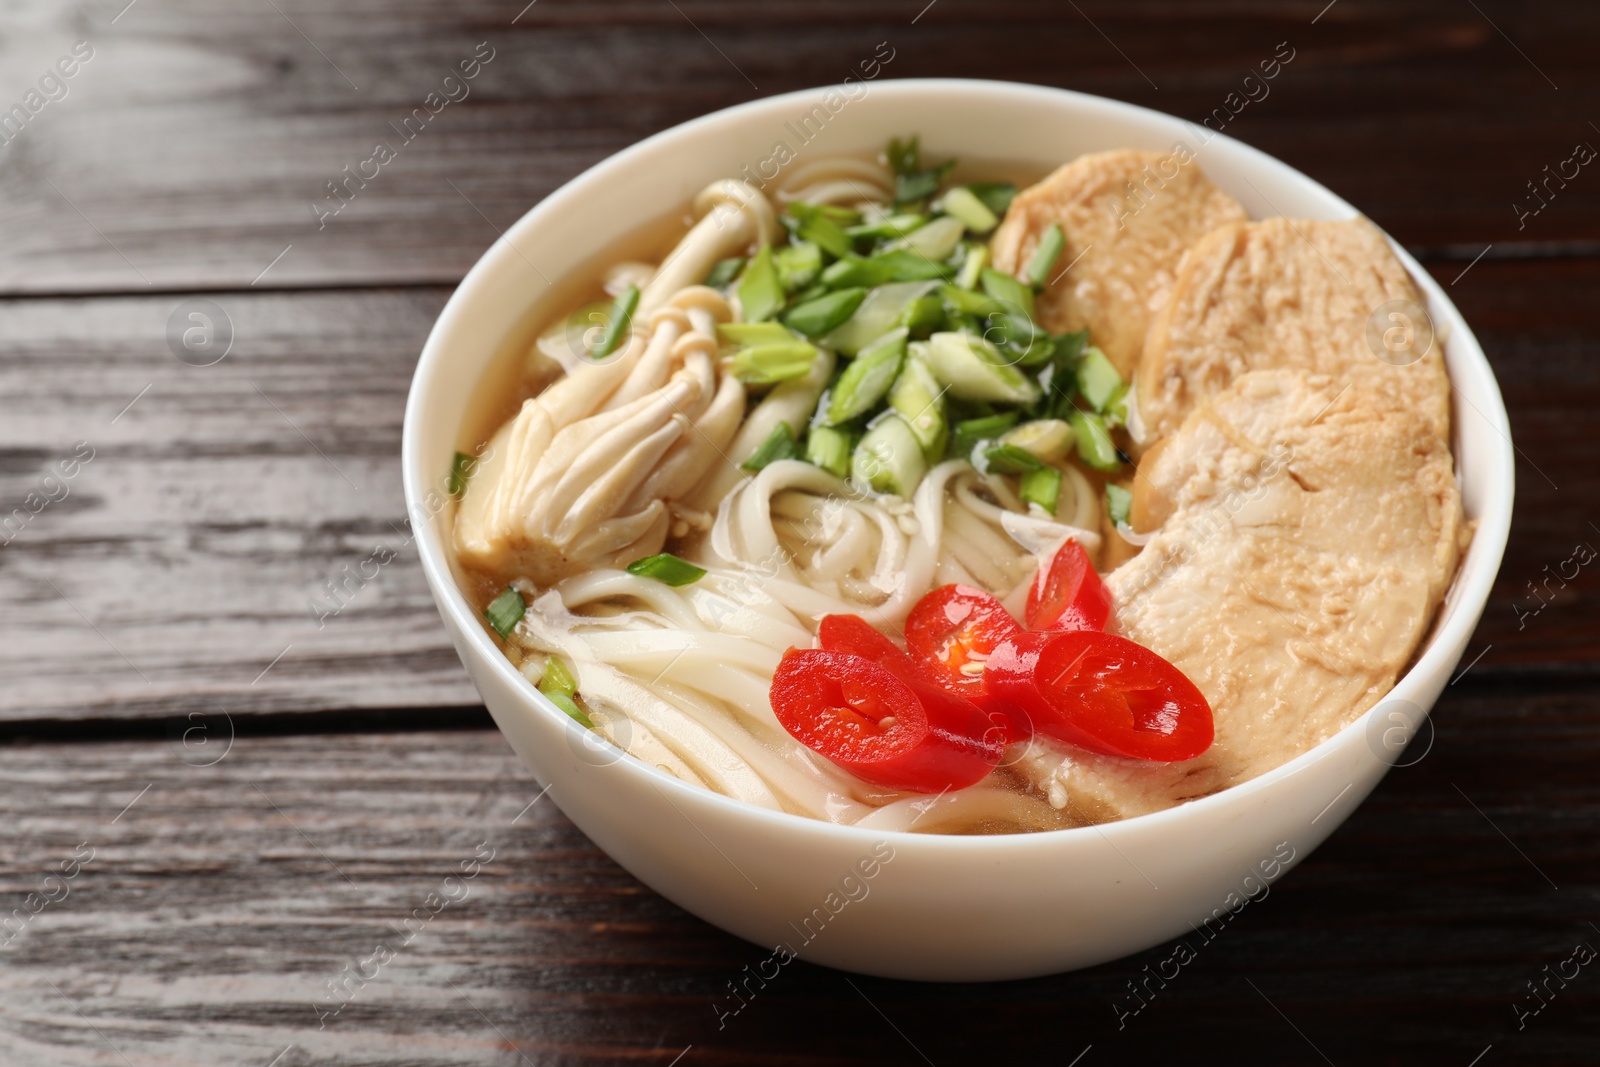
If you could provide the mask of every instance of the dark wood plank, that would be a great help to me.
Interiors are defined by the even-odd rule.
[[[196,749],[150,740],[19,745],[0,749],[0,818],[10,830],[0,855],[0,901],[6,914],[43,888],[55,896],[0,952],[0,1061],[67,1066],[126,1062],[261,1067],[319,1064],[886,1063],[1067,1062],[1093,1044],[1082,1064],[1154,1062],[1172,1048],[1199,1064],[1312,1063],[1341,1063],[1466,1065],[1492,1044],[1483,1065],[1589,1063],[1600,985],[1588,967],[1519,1031],[1513,1006],[1530,1004],[1526,984],[1600,936],[1592,926],[1600,869],[1591,841],[1600,830],[1599,737],[1588,686],[1496,686],[1464,681],[1435,710],[1436,730],[1330,843],[1209,939],[1185,938],[1198,957],[1119,1029],[1118,1011],[1135,1006],[1126,987],[1175,953],[1175,944],[1074,975],[988,986],[934,986],[861,979],[795,962],[719,1029],[716,1005],[764,951],[713,930],[646,891],[587,843],[537,790],[493,731],[238,737],[223,759],[204,767]],[[451,873],[492,847],[493,859],[371,980],[321,1030],[315,1004],[344,967],[365,960]],[[92,848],[94,857],[62,888],[45,877]]]
[[[1468,658],[1484,653],[1474,671],[1559,669],[1592,673],[1600,659],[1600,575],[1600,456],[1590,453],[1600,432],[1600,376],[1596,372],[1594,328],[1585,324],[1595,305],[1581,294],[1600,284],[1600,259],[1571,259],[1532,263],[1503,263],[1485,259],[1462,275],[1463,265],[1435,265],[1433,274],[1448,288],[1488,354],[1506,402],[1517,453],[1516,509],[1506,556]]]
[[[477,703],[445,636],[410,545],[398,472],[399,428],[414,360],[447,293],[426,290],[218,295],[215,302],[233,326],[233,349],[217,364],[198,368],[175,359],[163,333],[179,296],[0,303],[0,527],[10,521],[0,552],[0,599],[7,605],[0,640],[4,717],[181,717],[185,714]],[[326,617],[329,581],[343,585],[343,610]],[[69,479],[60,464],[92,453]]]
[[[1548,193],[1549,207],[1522,221],[1513,207],[1583,140],[1599,146],[1600,80],[1589,54],[1600,12],[1583,5],[1460,4],[1443,0],[1342,0],[1317,18],[1323,3],[1177,5],[1154,0],[1062,6],[1042,0],[942,0],[934,7],[905,0],[756,5],[730,0],[681,3],[487,0],[445,5],[376,0],[333,6],[302,0],[217,8],[199,0],[84,0],[64,5],[32,0],[10,16],[20,28],[0,54],[8,108],[78,39],[96,49],[59,100],[45,104],[0,154],[5,242],[0,249],[0,292],[113,291],[383,283],[454,282],[501,229],[568,177],[639,138],[721,106],[839,79],[883,40],[895,50],[882,76],[967,76],[1043,82],[1128,100],[1199,121],[1227,107],[1225,129],[1329,183],[1407,243],[1467,260],[1492,243],[1491,255],[1594,248],[1600,239],[1600,182],[1587,170]],[[495,51],[462,100],[444,107],[412,141],[394,129],[482,42]],[[327,183],[371,156],[381,140],[397,154],[335,219],[317,221]],[[1243,83],[1282,43],[1294,58],[1264,90]]]

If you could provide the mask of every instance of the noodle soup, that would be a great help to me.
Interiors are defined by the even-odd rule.
[[[1214,792],[1303,751],[1382,695],[1331,696],[1326,719],[1298,721],[1257,751],[1217,699],[1231,682],[1194,665],[1211,654],[1173,639],[1157,594],[1184,584],[1157,532],[1182,526],[1166,484],[1191,423],[1159,442],[1143,434],[1133,366],[1157,292],[1204,233],[1245,219],[1207,185],[1170,198],[1193,212],[1169,218],[1164,202],[1130,219],[1123,188],[1087,197],[1093,216],[1051,199],[1053,176],[1019,196],[1014,169],[923,162],[912,137],[873,159],[839,157],[798,165],[763,190],[733,178],[714,181],[695,200],[689,227],[672,241],[673,220],[642,226],[639,241],[561,283],[564,309],[485,381],[456,471],[455,560],[463,587],[512,663],[559,708],[649,765],[753,805],[861,827],[955,834],[1054,830],[1122,818]],[[1127,262],[1099,254],[1084,233],[1111,220]]]

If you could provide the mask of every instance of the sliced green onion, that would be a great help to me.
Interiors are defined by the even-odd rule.
[[[876,253],[872,260],[890,269],[890,278],[894,281],[910,281],[934,279],[947,280],[953,276],[954,270],[948,266],[931,260],[926,256],[907,249],[899,248]]]
[[[986,233],[998,224],[998,216],[966,186],[956,186],[946,192],[941,201],[941,206],[945,213],[961,222],[965,228],[976,234]]]
[[[979,317],[1003,314],[1006,306],[994,297],[952,285],[946,284],[940,288],[940,296],[959,311]]]
[[[869,259],[852,254],[841,258],[824,269],[821,274],[821,282],[830,289],[848,287],[872,287],[889,281],[895,273],[892,266],[877,260]]]
[[[963,224],[957,219],[947,216],[936,219],[906,236],[893,242],[887,250],[905,249],[921,255],[932,261],[941,262],[949,258],[960,242],[964,231]]]
[[[780,282],[786,291],[793,292],[803,289],[815,282],[822,269],[822,254],[818,246],[808,241],[797,241],[777,250],[774,256],[774,264],[779,274]]]
[[[579,706],[571,695],[564,693],[555,693],[551,694],[545,694],[548,699],[565,713],[586,728],[593,729],[593,723]]]
[[[671,554],[664,552],[637,560],[627,565],[626,570],[629,574],[656,580],[673,587],[680,587],[694,583],[706,575],[707,570]]]
[[[844,478],[849,476],[851,465],[851,454],[854,444],[854,436],[846,430],[831,426],[815,425],[808,432],[805,457],[807,461],[837,477]]]
[[[955,279],[955,284],[963,290],[972,290],[979,284],[981,271],[989,264],[989,250],[987,245],[974,243],[968,247],[963,263]]]
[[[780,421],[773,429],[768,436],[741,465],[742,470],[755,472],[778,460],[803,458],[793,433],[787,423]]]
[[[985,269],[980,272],[980,282],[985,293],[1008,307],[1018,309],[1031,320],[1035,315],[1035,302],[1033,292],[1011,275],[991,269]]]
[[[903,237],[927,223],[929,216],[913,213],[889,215],[871,224],[864,224],[848,228],[845,233],[853,239],[889,239]]]
[[[1131,491],[1121,486],[1109,483],[1105,487],[1105,491],[1108,515],[1115,526],[1124,526],[1128,524],[1131,507]]]
[[[1021,474],[1042,469],[1045,465],[1032,453],[1018,445],[1010,444],[1001,444],[987,447],[982,454],[989,472],[1004,474]]]
[[[917,202],[932,196],[937,192],[941,183],[955,167],[957,160],[951,159],[936,167],[911,173],[900,173],[896,175],[895,192],[895,204],[905,204]]]
[[[514,587],[508,586],[484,609],[484,614],[491,626],[502,639],[507,639],[526,612],[526,604],[521,594]]]
[[[753,385],[768,385],[804,377],[811,369],[819,351],[813,344],[791,337],[787,341],[743,347],[733,355],[728,365],[730,372],[741,381]]]
[[[851,479],[859,485],[877,492],[890,493],[909,499],[926,472],[927,465],[922,446],[912,430],[898,415],[889,413],[873,424],[856,447],[852,456]]]
[[[840,326],[853,315],[867,295],[866,288],[855,287],[839,290],[791,308],[783,316],[783,324],[809,337],[818,337]]]
[[[967,188],[997,217],[1003,217],[1018,191],[1016,186],[1009,182],[976,182],[967,184]]]
[[[545,670],[538,689],[548,697],[558,693],[570,696],[577,692],[577,680],[560,656],[551,655],[546,658]]]
[[[1036,290],[1044,288],[1051,279],[1051,275],[1055,265],[1065,246],[1064,234],[1059,223],[1052,223],[1041,238],[1040,242],[1026,268],[1026,278]]]
[[[608,313],[606,323],[599,338],[589,352],[590,358],[599,359],[608,356],[615,350],[629,331],[633,314],[639,304],[640,292],[637,286],[631,284],[617,296]]]
[[[794,202],[789,205],[788,212],[798,220],[797,236],[803,240],[813,243],[836,258],[850,254],[854,247],[852,239],[828,213],[816,205]]]
[[[1103,415],[1108,425],[1112,427],[1126,427],[1128,419],[1128,400],[1130,389],[1129,384],[1123,383],[1113,394],[1106,406]]]
[[[944,306],[939,298],[930,294],[918,297],[907,304],[897,321],[900,326],[904,326],[913,337],[925,338],[943,326],[945,317]]]
[[[745,271],[738,287],[738,292],[745,322],[753,323],[771,319],[784,305],[784,293],[778,273],[774,265],[772,248],[764,244]]]
[[[1079,393],[1095,412],[1104,413],[1124,383],[1109,359],[1096,345],[1084,349],[1076,368],[1076,382]]]
[[[727,323],[717,325],[717,334],[720,340],[743,346],[783,343],[797,340],[796,336],[781,324],[774,322],[762,322],[760,323]]]
[[[958,399],[1030,406],[1039,399],[1039,390],[1035,383],[1015,367],[1007,363],[991,343],[981,338],[964,332],[935,332],[926,344],[928,364],[935,375],[949,389],[950,395]]]
[[[725,288],[735,280],[744,266],[746,261],[743,257],[731,257],[718,261],[702,283],[708,287],[720,289]]]
[[[1121,459],[1101,416],[1074,409],[1068,417],[1073,428],[1079,457],[1084,463],[1100,471],[1115,472],[1121,467]]]
[[[1050,515],[1054,516],[1058,503],[1063,476],[1061,471],[1055,467],[1043,466],[1038,469],[1024,473],[1019,482],[1019,496],[1023,501],[1038,504]]]
[[[1030,367],[1048,363],[1053,359],[1055,351],[1053,339],[1029,318],[1021,313],[1008,313],[992,317],[990,321],[990,331],[985,332],[1007,355],[1017,366]]]
[[[452,465],[447,484],[447,489],[450,495],[458,498],[463,495],[477,464],[478,460],[476,456],[458,451],[454,453]]]
[[[941,457],[947,441],[948,425],[944,408],[943,391],[938,380],[921,358],[912,357],[906,359],[900,373],[888,395],[889,404],[900,416],[916,437],[927,459],[932,462]]]
[[[1023,423],[1008,431],[1001,438],[1001,443],[1020,447],[1043,460],[1063,460],[1072,448],[1074,441],[1073,429],[1068,422],[1058,419],[1034,419]]]
[[[1090,333],[1086,327],[1074,333],[1057,335],[1054,339],[1055,345],[1054,363],[1059,367],[1069,367],[1074,366],[1087,345]]]
[[[1018,412],[1007,412],[999,414],[958,421],[954,426],[948,453],[954,457],[967,458],[981,441],[997,439],[1017,424],[1019,417]]]
[[[891,139],[887,151],[887,161],[892,173],[896,175],[914,173],[920,169],[920,135],[914,135],[903,141],[897,138]]]
[[[868,412],[882,400],[899,374],[907,343],[908,331],[902,327],[891,331],[864,348],[846,368],[832,389],[827,415],[829,423],[836,426]]]
[[[843,325],[818,340],[820,344],[838,353],[853,355],[887,332],[895,328],[911,302],[926,294],[937,286],[931,281],[889,283],[869,289],[866,297],[853,315]]]

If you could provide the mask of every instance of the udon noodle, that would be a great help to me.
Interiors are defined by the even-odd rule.
[[[745,320],[737,289],[703,284],[720,262],[781,240],[780,210],[791,204],[841,205],[869,223],[892,215],[895,177],[879,162],[839,157],[796,166],[767,195],[741,180],[718,180],[693,202],[698,220],[658,264],[619,262],[604,277],[608,293],[638,286],[629,333],[606,359],[587,356],[602,326],[558,323],[541,338],[534,361],[552,381],[494,434],[460,504],[456,530],[458,560],[487,590],[509,582],[528,606],[505,636],[506,653],[537,686],[558,656],[594,729],[634,757],[688,781],[756,806],[872,828],[961,833],[1050,829],[1091,821],[1050,787],[1056,763],[1032,757],[1038,742],[1016,744],[989,778],[938,797],[890,790],[864,782],[794,740],[774,716],[767,690],[785,649],[810,647],[822,616],[850,613],[897,637],[913,604],[933,587],[962,582],[1018,604],[1043,557],[1070,538],[1096,553],[1101,543],[1102,478],[1059,459],[1060,490],[1053,510],[1021,499],[1015,478],[980,470],[964,455],[933,462],[908,496],[879,492],[799,458],[776,458],[753,472],[745,461],[782,425],[806,425],[842,362],[823,345],[806,373],[763,388],[729,372],[718,327]],[[678,586],[627,571],[625,564],[665,551],[706,571],[700,580]]]

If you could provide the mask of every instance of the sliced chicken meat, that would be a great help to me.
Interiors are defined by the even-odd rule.
[[[1223,224],[1244,221],[1247,216],[1237,201],[1205,179],[1191,151],[1181,145],[1168,153],[1119,150],[1083,155],[1017,195],[991,244],[996,268],[1015,274],[1025,270],[1048,227],[1059,222],[1067,242],[1036,305],[1042,326],[1056,333],[1089,327],[1092,339],[1127,379],[1138,361],[1151,315],[1164,305],[1183,253],[1205,233]]]
[[[1122,632],[1168,659],[1193,680],[1213,706],[1216,741],[1201,757],[1179,764],[1151,764],[1079,753],[1063,758],[1035,750],[1025,762],[1037,781],[1086,819],[1121,818],[1164,808],[1238,784],[1280,765],[1331,736],[1385,696],[1414,654],[1447,590],[1468,537],[1449,449],[1428,417],[1363,384],[1351,385],[1296,369],[1248,372],[1187,417],[1178,431],[1144,458],[1137,484],[1143,518],[1160,526],[1142,553],[1106,577]]]
[[[1442,341],[1434,341],[1425,317],[1418,314],[1422,298],[1381,232],[1364,218],[1336,222],[1274,218],[1224,226],[1206,235],[1184,258],[1166,305],[1151,323],[1137,373],[1137,397],[1144,439],[1151,442],[1175,430],[1189,412],[1246,371],[1277,367],[1298,368],[1333,376],[1341,383],[1363,383],[1393,396],[1422,415],[1442,439],[1449,436],[1449,384],[1442,357]]]

